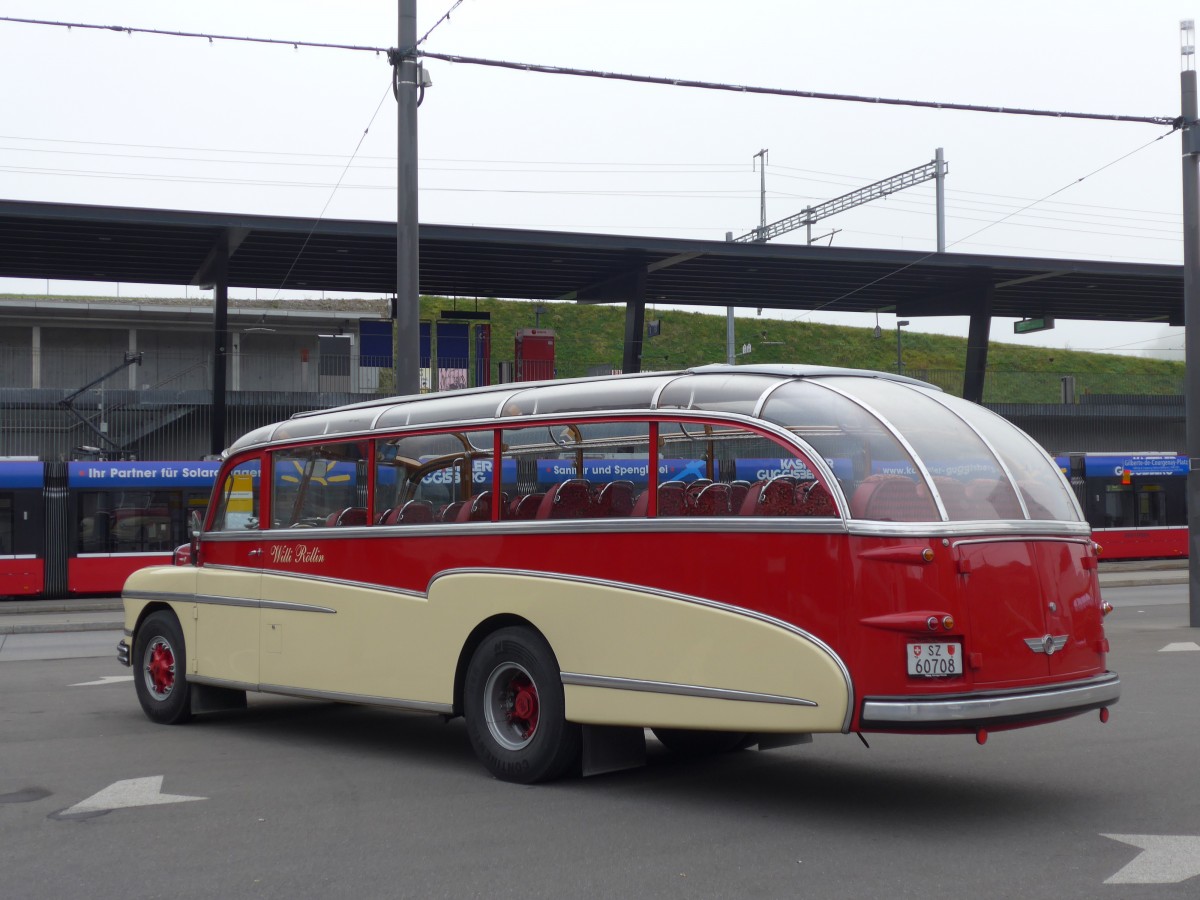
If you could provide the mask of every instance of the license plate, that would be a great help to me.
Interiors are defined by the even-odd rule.
[[[963,674],[961,643],[907,643],[907,672],[910,676],[925,677],[943,677]]]

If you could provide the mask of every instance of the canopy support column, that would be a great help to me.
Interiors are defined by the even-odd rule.
[[[646,271],[643,267],[631,272],[629,288],[632,295],[626,302],[626,311],[622,371],[626,373],[640,372],[645,324]]]
[[[972,306],[967,343],[963,395],[965,399],[977,403],[983,403],[983,396],[994,292],[992,284],[980,285]]]

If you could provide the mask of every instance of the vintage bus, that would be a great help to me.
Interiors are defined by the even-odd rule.
[[[647,727],[668,749],[688,753],[803,742],[816,733],[969,733],[982,743],[990,731],[1050,722],[1095,709],[1103,721],[1119,695],[1119,678],[1108,669],[1096,550],[1074,495],[1054,461],[1024,433],[985,409],[910,379],[865,371],[799,366],[708,366],[685,371],[514,385],[383,400],[306,414],[246,434],[227,451],[203,528],[170,566],[142,569],[125,585],[125,638],[118,646],[146,715],[158,723],[180,723],[196,712],[244,706],[247,690],[385,706],[464,718],[469,739],[484,765],[499,778],[526,783],[623,767],[643,759]]]

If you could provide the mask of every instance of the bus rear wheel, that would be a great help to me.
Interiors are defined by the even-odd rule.
[[[138,630],[132,662],[135,669],[135,688],[141,707],[148,718],[159,724],[180,724],[191,719],[190,687],[186,679],[186,652],[182,632],[175,614],[161,610],[147,617]]]
[[[580,726],[565,721],[565,700],[558,664],[550,647],[541,635],[528,628],[512,627],[501,629],[488,636],[475,651],[467,669],[464,687],[464,712],[468,734],[476,754],[488,770],[500,780],[526,784],[556,779],[579,760],[582,746]]]

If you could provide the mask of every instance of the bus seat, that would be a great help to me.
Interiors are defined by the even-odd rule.
[[[351,507],[343,510],[337,517],[335,524],[339,526],[360,526],[368,524],[367,517],[367,509],[358,507]]]
[[[632,513],[634,505],[633,493],[634,487],[632,481],[622,480],[610,482],[603,487],[597,496],[592,513],[596,517],[627,517]]]
[[[850,500],[851,514],[853,518],[867,518],[867,511],[870,506],[872,497],[881,485],[889,481],[908,480],[905,476],[876,474],[867,477],[857,486]]]
[[[796,479],[792,476],[783,475],[775,477],[767,481],[758,495],[753,515],[760,516],[790,516],[799,515],[796,492],[797,488]]]
[[[872,493],[862,518],[886,521],[937,521],[938,517],[932,498],[924,489],[918,490],[918,485],[906,477],[900,476],[895,479],[882,482]]]
[[[966,492],[968,499],[974,504],[980,504],[982,508],[979,517],[987,518],[1024,519],[1018,499],[1010,486],[1006,483],[995,479],[979,478],[966,483]]]
[[[384,524],[426,524],[434,521],[434,513],[433,504],[426,500],[413,499],[408,501],[401,507],[393,512],[394,517],[389,521]]]
[[[838,515],[837,509],[832,497],[825,485],[818,481],[813,481],[797,486],[798,515],[809,517],[834,517]]]
[[[340,511],[335,511],[327,515],[324,524],[325,527],[333,527],[337,526],[339,518],[345,510]]]
[[[746,496],[751,487],[750,481],[740,480],[736,480],[730,483],[730,507],[731,513],[735,514],[739,513]]]
[[[766,482],[760,480],[750,484],[739,507],[736,507],[738,515],[754,515],[757,506],[758,498]]]
[[[521,520],[532,519],[536,517],[540,504],[545,494],[539,492],[524,495],[514,498],[509,505],[509,518]]]
[[[954,478],[947,476],[933,476],[934,485],[949,517],[953,520],[957,520],[981,518],[990,518],[990,515],[978,513],[979,504],[973,504],[969,499],[965,485]]]
[[[657,501],[657,517],[674,517],[686,515],[686,488],[684,483],[680,481],[670,481],[659,485]]]
[[[376,524],[381,525],[394,524],[394,517],[398,514],[399,510],[395,507],[390,507],[380,512],[376,518]],[[389,518],[393,518],[393,521],[388,522]]]
[[[486,490],[474,496],[469,504],[465,503],[460,507],[455,522],[471,522],[490,521],[492,508],[492,491]],[[506,503],[506,496],[501,493],[501,504]]]
[[[648,516],[648,505],[650,494],[649,489],[645,489],[636,497],[631,513],[631,517],[640,518]]]
[[[689,487],[687,498],[687,511],[690,516],[729,516],[731,507],[730,502],[731,490],[729,484],[717,483],[706,484],[696,491]]]
[[[583,479],[571,479],[555,485],[541,500],[535,518],[540,519],[566,519],[587,518],[591,515],[592,501],[591,484]]]
[[[447,505],[441,512],[437,520],[444,523],[449,522],[456,522],[460,511],[465,504],[465,501],[455,501]]]

